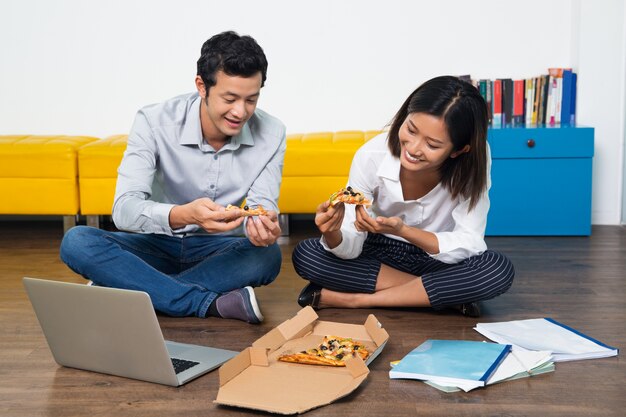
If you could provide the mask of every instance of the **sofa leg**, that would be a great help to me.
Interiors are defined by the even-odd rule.
[[[63,230],[64,234],[71,228],[75,226],[76,226],[76,215],[66,215],[68,216],[63,216]]]
[[[98,228],[100,227],[99,215],[90,215],[90,216],[86,216],[86,220],[87,226]]]
[[[281,235],[284,236],[288,236],[289,234],[289,215],[287,214],[279,214],[278,221],[279,221],[279,225],[281,228]]]

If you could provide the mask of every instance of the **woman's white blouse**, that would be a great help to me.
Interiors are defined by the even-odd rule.
[[[469,200],[459,196],[453,199],[450,193],[440,183],[426,195],[416,200],[404,201],[400,178],[400,160],[391,154],[387,145],[387,131],[365,143],[356,153],[352,162],[348,184],[358,190],[363,192],[368,199],[372,199],[373,205],[367,210],[371,216],[399,217],[406,225],[434,233],[439,242],[439,253],[429,255],[445,263],[454,264],[472,256],[480,254],[487,249],[484,237],[488,211],[490,205],[488,192],[484,192],[474,209],[468,212]],[[367,232],[358,232],[354,225],[355,218],[355,205],[346,205],[344,218],[341,229],[342,233],[342,241],[337,247],[330,249],[322,237],[321,242],[325,249],[343,259],[351,259],[360,256]],[[488,190],[490,186],[490,176],[491,160],[488,147],[487,165],[488,179]],[[394,235],[385,235],[390,238],[403,241],[407,240]]]

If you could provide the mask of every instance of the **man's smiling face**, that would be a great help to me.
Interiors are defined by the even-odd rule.
[[[255,111],[260,93],[262,78],[261,71],[251,77],[231,76],[222,71],[218,71],[215,76],[216,84],[209,88],[208,97],[203,83],[197,79],[198,91],[202,98],[201,113],[201,120],[203,136],[206,140],[220,142],[238,134]]]

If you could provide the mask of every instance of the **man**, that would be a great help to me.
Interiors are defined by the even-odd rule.
[[[203,45],[197,65],[196,93],[179,96],[160,104],[146,106],[138,112],[128,139],[128,145],[119,169],[112,216],[117,228],[125,232],[110,232],[83,226],[72,228],[65,236],[61,245],[61,259],[72,269],[97,285],[147,291],[156,309],[171,316],[225,317],[259,324],[263,319],[252,287],[271,283],[280,272],[281,254],[276,241],[281,232],[277,217],[277,203],[286,144],[284,124],[256,107],[260,92],[266,79],[267,61],[263,51],[253,38],[226,31],[211,38]],[[269,211],[267,215],[244,217],[243,210],[224,210],[228,204],[239,206],[245,202],[250,207],[262,206]]]

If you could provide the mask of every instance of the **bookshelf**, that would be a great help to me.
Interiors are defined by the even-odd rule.
[[[492,159],[490,199],[491,203],[486,232],[486,236],[585,236],[591,233],[592,160],[594,151],[594,129],[590,127],[574,126],[558,126],[554,127],[489,127],[488,137]]]

